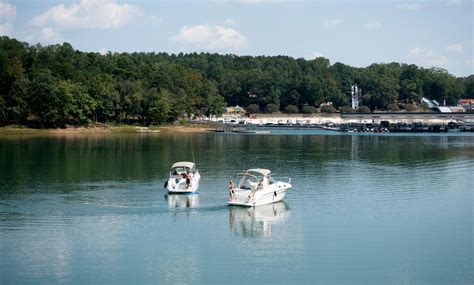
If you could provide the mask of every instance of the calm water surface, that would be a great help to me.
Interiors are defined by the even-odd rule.
[[[276,135],[198,134],[122,134],[33,137],[9,136],[0,138],[0,284],[35,283],[111,283],[134,284],[144,283],[183,284],[235,283],[390,284],[470,284],[474,283],[473,262],[474,135],[448,136],[341,135],[283,131]],[[271,168],[277,176],[293,177],[293,185],[283,203],[248,209],[226,207],[228,180],[239,171],[251,167]],[[198,195],[166,196],[163,185],[171,164],[181,160],[195,160],[202,176]]]

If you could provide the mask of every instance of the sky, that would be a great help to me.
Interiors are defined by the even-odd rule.
[[[109,52],[160,52],[175,53],[204,52],[245,55],[285,55],[297,58],[313,59],[321,56],[329,59],[331,63],[341,62],[352,66],[363,67],[371,64],[396,62],[414,64],[428,68],[433,66],[442,68],[459,77],[474,74],[473,0],[433,0],[429,1],[371,0],[301,0],[297,1],[281,0],[182,0],[132,1],[110,0],[0,0],[0,34],[33,44],[40,43],[44,45],[69,42],[78,50],[104,53]]]

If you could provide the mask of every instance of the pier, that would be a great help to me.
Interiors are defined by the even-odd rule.
[[[291,115],[280,114],[276,115],[259,114],[258,117],[248,118],[244,116],[238,117],[234,116],[211,122],[216,127],[215,131],[222,132],[249,132],[250,130],[283,128],[284,129],[322,129],[335,131],[352,132],[431,132],[435,133],[444,132],[474,132],[474,113],[443,113],[421,112],[379,112],[375,113],[348,113],[334,114],[329,116],[321,114],[319,115],[295,114]]]

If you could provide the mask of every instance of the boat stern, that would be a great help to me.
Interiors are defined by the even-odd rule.
[[[235,189],[233,192],[229,193],[228,202],[227,202],[229,206],[237,206],[250,207],[254,206],[254,201],[252,193],[250,190],[239,189]]]

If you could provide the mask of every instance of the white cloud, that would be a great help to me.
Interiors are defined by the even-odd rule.
[[[465,60],[465,65],[470,66],[474,66],[474,59],[469,59]]]
[[[105,48],[102,48],[97,51],[97,52],[102,55],[106,55],[109,51]]]
[[[452,5],[458,6],[462,5],[462,0],[444,0],[442,1],[445,5],[450,6],[454,6]]]
[[[417,48],[413,48],[409,50],[409,54],[414,56],[418,56],[426,53],[426,50],[421,48],[415,47]]]
[[[447,51],[454,52],[462,52],[464,49],[462,45],[460,44],[451,44],[446,47]]]
[[[365,27],[369,29],[376,29],[381,28],[383,24],[382,23],[381,21],[376,21],[372,22],[366,23]]]
[[[427,65],[439,67],[446,67],[452,65],[452,63],[447,57],[443,55],[437,54],[431,50],[424,49],[422,48],[417,47],[409,50],[409,55],[421,63],[425,65]]]
[[[327,20],[323,22],[323,26],[328,28],[337,26],[342,24],[343,22],[344,24],[344,20],[342,19],[329,19],[331,20]]]
[[[325,54],[322,53],[318,51],[316,51],[312,52],[309,56],[306,57],[307,60],[312,60],[317,58],[322,57],[326,58]]]
[[[50,27],[46,27],[42,28],[39,34],[38,40],[43,43],[48,44],[60,43],[62,40],[61,36],[59,34],[54,28]]]
[[[13,25],[9,23],[3,23],[5,24],[0,24],[0,36],[12,36],[13,34]]]
[[[406,4],[401,4],[397,6],[399,9],[410,10],[419,10],[421,8],[421,4],[419,3],[404,3]]]
[[[0,36],[12,36],[13,34],[13,23],[16,17],[16,7],[8,3],[4,2],[0,2]]]
[[[67,6],[61,4],[55,6],[38,16],[32,19],[29,23],[31,26],[38,27],[52,26],[63,29],[100,29],[117,28],[129,22],[139,14],[139,10],[136,6],[128,4],[119,4],[114,0],[81,0],[79,4],[74,4]]]
[[[31,43],[40,43],[45,45],[54,44],[60,43],[65,41],[61,36],[58,30],[53,27],[42,27],[42,28],[31,30],[27,33],[24,36],[24,40]]]
[[[239,51],[245,49],[248,45],[246,37],[236,30],[232,28],[223,26],[199,25],[194,26],[183,26],[176,35],[170,38],[171,41],[180,45],[186,48],[214,51],[219,51],[226,50],[234,52],[235,51]]]
[[[16,7],[8,3],[4,2],[0,2],[0,23],[9,23],[14,21],[16,17]]]

